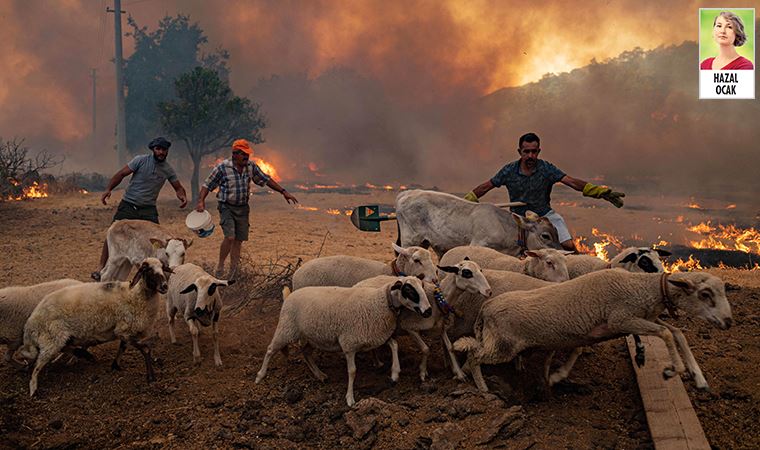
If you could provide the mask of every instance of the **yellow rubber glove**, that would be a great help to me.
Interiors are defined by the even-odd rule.
[[[583,189],[583,195],[588,197],[605,199],[618,208],[622,207],[624,203],[621,197],[625,197],[625,194],[621,192],[617,192],[608,187],[595,185],[591,183],[587,183]]]
[[[471,191],[466,194],[465,194],[463,198],[466,200],[477,203],[479,202],[478,198],[473,191]]]

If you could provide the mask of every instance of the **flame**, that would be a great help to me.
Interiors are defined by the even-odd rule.
[[[253,156],[249,159],[254,163],[266,174],[271,177],[274,181],[281,182],[281,178],[276,169],[272,164],[265,161],[261,158]],[[215,167],[221,163],[226,159],[221,157],[217,157],[212,161],[204,165],[208,168],[212,168]]]
[[[320,209],[316,207],[314,207],[306,206],[302,205],[300,203],[295,207],[298,209],[300,209],[310,211],[316,211]]]
[[[693,257],[693,255],[689,255],[689,259],[685,261],[680,258],[671,264],[663,262],[664,270],[669,273],[681,271],[700,270],[704,269],[699,260]]]
[[[18,201],[26,199],[39,198],[45,198],[49,197],[48,190],[48,184],[44,183],[40,184],[36,181],[29,186],[22,188],[22,193],[15,195],[9,195],[6,200],[13,201]],[[19,186],[21,183],[14,179],[10,178],[9,181],[15,186]]]
[[[84,188],[80,188],[78,191],[79,193],[84,194],[90,194],[88,193],[90,192],[85,189]]]
[[[730,204],[726,206],[725,209],[735,209],[737,205],[735,204]]]
[[[341,215],[342,213],[340,210],[336,209],[328,209],[325,211],[327,214],[334,215]]]
[[[609,256],[606,248],[611,245],[615,247],[620,251],[624,246],[620,239],[610,234],[599,231],[597,228],[592,228],[592,233],[594,236],[603,238],[603,241],[599,243],[594,243],[594,252],[597,257],[605,261],[609,261]]]
[[[591,254],[592,252],[591,248],[585,243],[586,238],[583,236],[578,236],[573,239],[573,240],[577,251],[582,254]]]
[[[702,206],[695,202],[693,196],[690,201],[687,205],[685,205],[687,208],[699,210],[705,209]]]
[[[710,220],[688,228],[687,230],[705,235],[706,237],[698,241],[690,241],[690,246],[700,249],[736,250],[748,253],[755,253],[760,254],[760,232],[754,228],[749,228],[745,229],[734,225],[721,225],[711,226]]]

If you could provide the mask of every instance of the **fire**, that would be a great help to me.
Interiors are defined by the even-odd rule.
[[[586,238],[582,236],[578,236],[573,239],[576,248],[579,253],[584,254],[588,254],[592,253],[592,251],[590,247],[585,243]]]
[[[78,190],[79,193],[84,194],[89,194],[89,191],[85,190],[87,189],[82,188]]]
[[[328,209],[325,211],[327,214],[334,215],[341,215],[342,213],[340,210],[336,209]]]
[[[40,184],[36,181],[30,185],[23,188],[21,193],[17,195],[11,195],[7,197],[7,200],[13,201],[17,201],[26,199],[39,198],[45,198],[49,197],[48,190],[48,184],[44,183]],[[21,183],[14,179],[10,179],[11,184],[18,187]]]
[[[619,250],[623,248],[624,246],[620,240],[620,239],[610,234],[599,231],[597,228],[592,228],[592,235],[603,238],[603,241],[599,243],[594,243],[594,252],[597,257],[605,261],[609,261],[609,257],[608,253],[606,249],[609,245],[613,245],[615,247]]]
[[[693,258],[693,255],[689,255],[687,262],[680,258],[672,264],[668,264],[667,262],[663,262],[663,264],[665,271],[670,273],[680,271],[700,270],[704,269],[698,259]]]
[[[735,209],[737,205],[735,204],[730,204],[726,206],[725,209]]]
[[[276,181],[280,183],[281,179],[276,169],[272,164],[265,161],[259,157],[253,156],[251,158],[251,162],[255,163],[262,171]],[[211,168],[215,167],[224,161],[225,159],[221,157],[216,157],[214,160],[206,164],[206,168]]]
[[[686,205],[687,208],[700,210],[704,209],[703,207],[694,201],[694,198],[691,198],[690,202]]]
[[[705,235],[706,237],[698,241],[690,241],[690,246],[700,249],[738,250],[747,253],[755,253],[760,254],[760,232],[754,228],[741,228],[734,225],[721,225],[713,226],[709,221],[687,228],[691,231]]]
[[[384,185],[380,186],[372,184],[368,182],[364,184],[364,186],[370,189],[385,190],[393,190],[394,188],[393,186],[389,185]]]
[[[300,203],[295,207],[298,209],[310,211],[316,211],[320,208],[307,206],[301,205]]]

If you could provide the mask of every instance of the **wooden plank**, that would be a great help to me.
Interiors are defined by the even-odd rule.
[[[662,375],[662,369],[671,363],[667,348],[662,340],[656,337],[646,336],[641,337],[646,353],[646,364],[640,368],[635,363],[635,346],[632,336],[626,337],[631,360],[637,379],[653,443],[657,450],[709,450],[710,446],[688,396],[680,377],[674,377],[666,381]]]

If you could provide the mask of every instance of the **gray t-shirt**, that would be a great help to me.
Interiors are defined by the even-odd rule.
[[[178,178],[174,170],[167,161],[157,162],[152,154],[147,155],[140,155],[133,158],[127,165],[134,172],[132,176],[123,199],[138,206],[155,206],[158,195],[166,180],[174,183]]]
[[[511,211],[524,216],[526,211],[530,210],[541,216],[545,215],[551,210],[550,201],[550,196],[553,185],[564,177],[565,173],[549,162],[538,159],[536,168],[532,174],[528,176],[520,172],[520,161],[518,160],[505,165],[490,181],[495,187],[506,186],[511,201],[519,201],[527,203],[528,206],[512,207]]]

